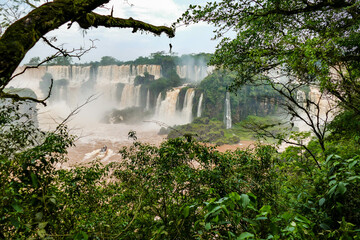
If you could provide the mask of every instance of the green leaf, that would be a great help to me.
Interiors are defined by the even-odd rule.
[[[41,229],[37,231],[38,236],[41,238],[45,238],[46,234],[46,233],[45,229]]]
[[[80,232],[75,234],[73,238],[75,240],[88,240],[88,236],[85,232],[81,231]]]
[[[18,219],[16,219],[12,217],[11,216],[10,220],[13,226],[17,229],[20,227],[20,221],[19,223]]]
[[[308,224],[312,224],[310,223],[312,222],[305,217],[300,215],[296,216],[295,216],[294,220],[295,218],[296,221]]]
[[[342,195],[345,193],[347,189],[344,183],[345,182],[339,182],[336,194],[338,194],[338,193]]]
[[[232,192],[229,194],[229,198],[236,202],[240,200],[241,198],[241,196],[236,192]]]
[[[353,161],[349,164],[349,169],[350,169],[359,161],[357,160]]]
[[[54,204],[56,204],[56,199],[54,198],[49,198],[49,201]]]
[[[330,159],[334,156],[334,154],[330,154],[332,155],[329,155],[326,159],[325,163],[328,163]]]
[[[334,185],[329,191],[328,194],[331,195],[333,194],[338,185]]]
[[[183,210],[183,214],[184,218],[187,218],[189,215],[190,211],[190,207],[188,206],[186,206]]]
[[[41,212],[39,212],[35,214],[35,218],[37,221],[41,221],[41,220],[43,217],[43,213]]]
[[[17,211],[15,212],[19,212],[19,213],[23,212],[23,208],[17,204],[12,204],[11,206]]]
[[[319,201],[319,206],[322,206],[325,202],[326,201],[325,198],[321,198]]]
[[[327,230],[331,230],[330,226],[326,225],[328,224],[322,223],[321,222],[320,226],[322,229]]]
[[[248,232],[245,232],[241,233],[241,235],[236,239],[239,240],[251,238],[255,237],[254,236],[254,234]]]
[[[348,178],[347,177],[347,181],[352,181],[356,179],[360,179],[360,176],[352,176]]]
[[[32,172],[30,174],[32,182],[32,185],[36,188],[38,188],[38,180],[36,175]]]
[[[261,207],[259,211],[263,214],[261,215],[266,215],[271,213],[271,206],[269,205],[265,205]]]
[[[244,208],[248,206],[250,202],[250,200],[249,196],[245,194],[241,194],[241,197],[242,205]]]
[[[216,207],[212,209],[209,213],[210,214],[215,214],[218,210],[222,209],[222,206],[216,206]]]
[[[211,223],[208,222],[205,224],[205,228],[207,231],[211,229]]]
[[[43,229],[47,226],[48,222],[42,222],[38,224],[38,228],[41,229]]]

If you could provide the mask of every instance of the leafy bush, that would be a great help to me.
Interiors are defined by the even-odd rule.
[[[331,155],[321,163],[321,169],[314,167],[314,162],[308,159],[301,148],[292,147],[280,154],[271,145],[259,145],[250,150],[220,153],[213,148],[197,142],[193,137],[169,139],[158,147],[137,142],[134,131],[128,136],[134,139],[134,145],[120,149],[121,161],[104,166],[97,161],[71,168],[61,168],[68,147],[73,145],[73,137],[68,134],[65,126],[61,125],[54,132],[44,132],[37,128],[26,114],[17,111],[19,105],[3,104],[0,110],[0,194],[0,238],[9,239],[194,239],[360,239],[359,181],[360,177],[359,156],[344,159],[336,155]],[[198,123],[212,122],[208,119],[196,119]]]

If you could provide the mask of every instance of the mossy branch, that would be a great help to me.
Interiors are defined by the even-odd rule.
[[[51,92],[53,87],[53,79],[51,79],[51,83],[49,89],[48,95],[45,98],[41,100],[36,98],[30,97],[23,97],[17,94],[9,93],[8,93],[3,90],[0,91],[0,99],[3,98],[13,99],[15,101],[25,101],[27,100],[32,101],[37,103],[41,103],[42,105],[47,106],[46,102],[45,101],[51,96]]]
[[[163,26],[157,26],[140,21],[132,18],[126,19],[109,16],[100,15],[95,13],[89,13],[76,20],[82,28],[87,29],[91,27],[97,27],[101,26],[109,28],[133,28],[133,33],[139,30],[150,32],[156,35],[160,35],[161,33],[165,33],[171,38],[175,36],[174,29],[169,27]]]

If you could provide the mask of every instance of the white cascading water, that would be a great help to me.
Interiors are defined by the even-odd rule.
[[[190,123],[192,120],[192,115],[193,99],[195,95],[195,92],[193,88],[189,88],[186,92],[184,100],[183,110],[182,108],[181,116],[182,120],[186,123]]]
[[[157,117],[159,114],[160,109],[162,98],[162,96],[161,91],[158,96],[156,101],[155,114]]]
[[[203,94],[202,92],[199,98],[198,106],[197,111],[197,117],[201,117],[202,109],[203,95]]]
[[[135,104],[136,107],[140,107],[141,105],[141,85],[137,85],[134,90],[134,94],[135,100],[136,101]]]
[[[195,90],[192,88],[187,89],[184,98],[183,107],[181,111],[177,110],[176,107],[180,91],[182,87],[177,87],[179,88],[174,88],[166,92],[165,100],[161,100],[161,94],[158,95],[155,113],[154,119],[162,122],[168,125],[184,124],[191,123],[192,119],[193,100],[195,95]]]
[[[179,120],[176,113],[176,105],[178,96],[180,92],[181,88],[173,88],[173,89],[166,92],[166,95],[164,100],[160,102],[159,108],[156,109],[156,114],[155,118],[160,121],[165,123],[169,125],[177,124]]]
[[[146,104],[145,110],[148,111],[150,108],[150,90],[148,89],[147,91]]]
[[[99,94],[99,100],[105,103],[107,103],[113,105],[115,104],[116,100],[116,89],[112,84],[103,82],[101,83],[96,83],[96,85],[94,87],[94,93]]]
[[[120,109],[123,109],[134,106],[136,103],[135,98],[136,100],[136,97],[134,93],[134,85],[132,84],[125,84],[125,85],[122,91],[121,98],[119,106]]]
[[[230,100],[230,96],[229,92],[226,92],[225,104],[224,115],[224,122],[226,129],[230,129],[232,126],[231,113]]]

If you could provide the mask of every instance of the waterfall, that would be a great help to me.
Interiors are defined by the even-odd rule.
[[[145,109],[147,112],[150,108],[150,92],[148,88],[146,100],[146,105]]]
[[[121,96],[120,105],[120,109],[123,109],[134,106],[136,104],[134,96],[134,85],[132,84],[125,84],[125,85],[122,92]]]
[[[183,107],[181,111],[176,109],[177,102],[179,99],[179,93],[183,87],[178,87],[170,90],[166,92],[165,100],[161,100],[161,94],[158,95],[155,113],[154,119],[158,120],[165,123],[169,125],[182,124],[186,124],[191,122],[192,118],[193,100],[195,96],[195,92],[194,88],[189,88],[186,92],[184,98]]]
[[[182,117],[185,121],[187,123],[191,122],[192,120],[192,114],[193,100],[195,93],[194,89],[193,88],[189,88],[186,92],[184,100],[184,103],[183,108],[181,113]]]
[[[135,88],[134,92],[135,104],[136,107],[140,107],[141,105],[141,85],[137,85]]]
[[[226,129],[230,129],[232,126],[231,114],[230,101],[230,96],[229,92],[226,92],[225,104],[224,115],[224,122]]]
[[[170,125],[177,124],[179,123],[179,118],[177,115],[176,108],[176,104],[180,90],[182,88],[175,88],[171,90],[166,92],[165,100],[161,101],[160,93],[157,101],[157,105],[155,118],[158,120]],[[160,104],[158,105],[159,101],[160,99]]]
[[[161,92],[160,92],[157,98],[156,103],[155,111],[155,115],[159,115],[160,108],[161,102]]]
[[[300,90],[298,90],[297,95],[297,102],[299,102],[302,107],[305,107],[306,105],[306,96],[304,92]]]
[[[203,94],[202,92],[199,98],[198,106],[197,111],[197,117],[201,117],[202,109]]]

